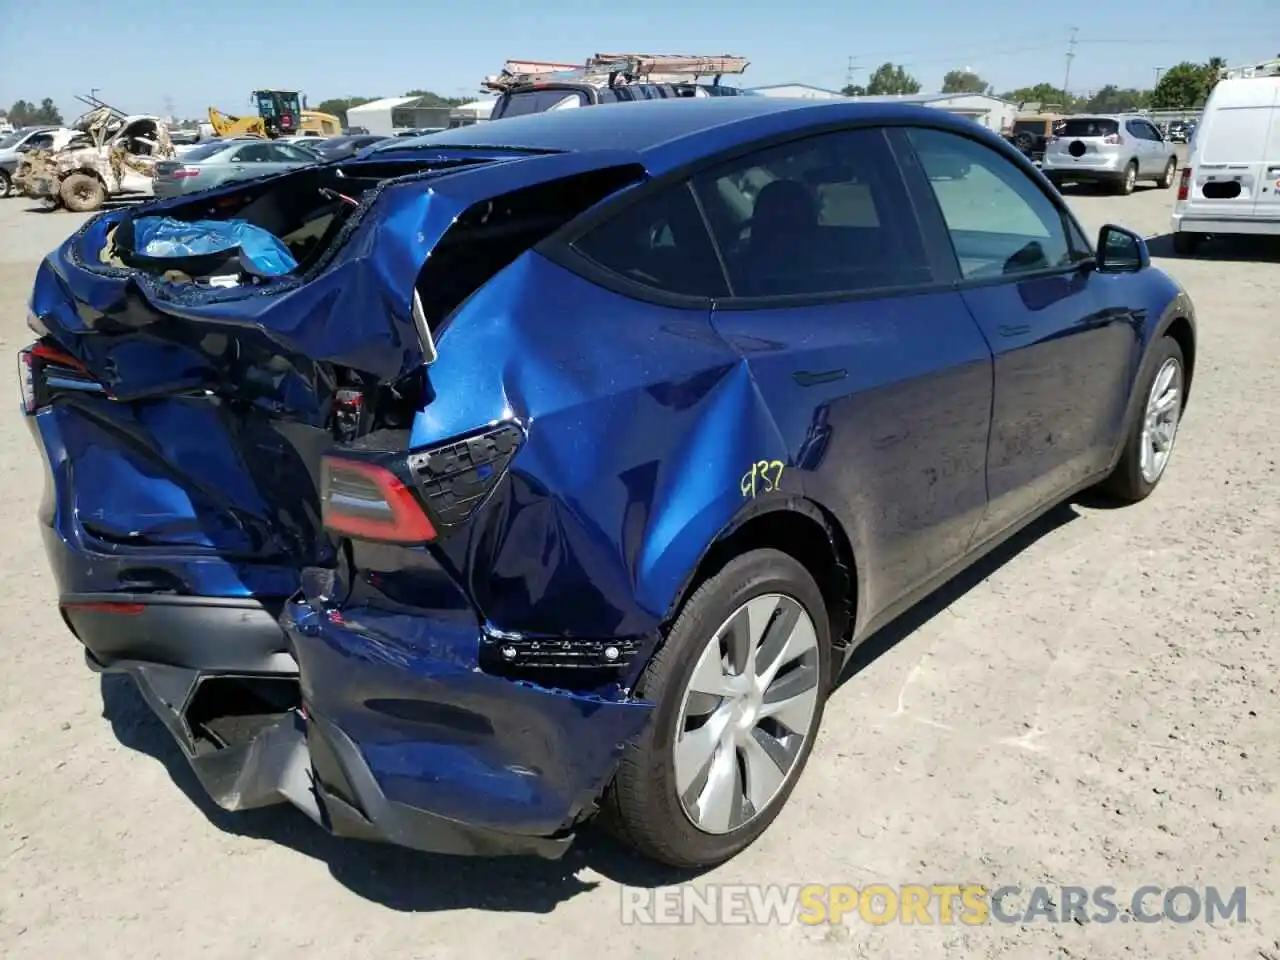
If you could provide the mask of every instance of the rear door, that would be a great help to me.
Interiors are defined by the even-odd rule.
[[[950,237],[961,276],[962,297],[994,353],[994,390],[987,474],[989,510],[976,535],[980,542],[1005,530],[1050,502],[1060,498],[1107,466],[1119,437],[1138,343],[1141,306],[1125,302],[1133,285],[1117,286],[1091,268],[1092,252],[1057,196],[1045,190],[1012,161],[984,143],[947,131],[911,127],[906,135],[918,156],[925,181],[919,188],[932,194],[936,228]]]
[[[1274,96],[1263,159],[1262,173],[1263,181],[1257,195],[1254,211],[1255,219],[1271,221],[1280,220],[1280,84],[1271,84],[1274,89]]]
[[[992,383],[990,351],[936,249],[925,245],[894,154],[883,131],[866,128],[814,136],[765,149],[697,175],[693,182],[726,266],[733,295],[716,302],[712,319],[717,330],[742,353],[804,492],[836,514],[863,558],[862,615],[870,619],[963,555],[986,504],[985,463]],[[774,447],[767,432],[756,440],[765,459]]]
[[[1139,176],[1148,176],[1154,174],[1157,163],[1154,153],[1154,144],[1152,134],[1145,122],[1138,118],[1130,118],[1125,123],[1126,135],[1125,140],[1133,146],[1133,154],[1139,164]]]
[[[1250,219],[1275,206],[1280,172],[1280,157],[1267,161],[1272,131],[1278,86],[1268,81],[1227,82],[1215,89],[1211,102],[1195,135],[1194,162],[1184,216],[1191,219],[1224,220]]]
[[[1115,118],[1095,117],[1072,117],[1065,120],[1046,150],[1047,158],[1052,157],[1054,169],[1103,169],[1112,165],[1116,156],[1124,147],[1123,139],[1127,135],[1132,142],[1132,135],[1121,131],[1119,122]]]

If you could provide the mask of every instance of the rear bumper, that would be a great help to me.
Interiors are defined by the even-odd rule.
[[[1044,162],[1041,169],[1044,174],[1053,183],[1118,183],[1123,180],[1125,173],[1124,168],[1114,169],[1101,167],[1093,168],[1074,167],[1062,165],[1054,165],[1050,162]]]
[[[91,669],[128,674],[181,749],[203,787],[219,806],[233,811],[289,802],[334,836],[392,843],[426,852],[481,856],[526,855],[557,859],[572,842],[573,828],[593,812],[598,798],[612,777],[622,749],[648,722],[649,703],[578,694],[519,683],[481,673],[465,652],[475,647],[477,628],[436,624],[409,617],[372,614],[361,627],[301,604],[288,604],[281,620],[253,601],[119,594],[80,594],[61,597],[64,619],[84,646]]]
[[[1197,217],[1175,214],[1171,218],[1172,229],[1174,233],[1182,232],[1204,234],[1232,235],[1273,236],[1280,235],[1280,219],[1244,218],[1234,219]]]
[[[487,675],[477,667],[479,632],[475,622],[431,620],[359,608],[325,613],[298,602],[287,604],[282,620],[301,670],[303,707],[316,791],[329,828],[338,835],[380,839],[424,851],[478,855],[523,854],[557,858],[570,844],[574,828],[595,811],[596,802],[612,778],[624,746],[643,730],[652,706],[641,701],[567,692]]]

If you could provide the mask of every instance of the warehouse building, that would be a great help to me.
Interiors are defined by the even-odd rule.
[[[751,92],[762,96],[782,98],[825,99],[844,99],[840,92],[800,83],[787,83],[752,88]]]
[[[426,128],[449,128],[451,107],[435,105],[424,105],[425,97],[396,97],[377,100],[347,109],[347,124],[349,128],[363,128],[371,134],[392,136],[402,131]]]
[[[886,102],[916,104],[938,109],[967,118],[997,133],[1011,129],[1019,108],[1017,104],[986,94],[960,93],[933,93],[935,94],[873,95],[850,98],[859,102]]]

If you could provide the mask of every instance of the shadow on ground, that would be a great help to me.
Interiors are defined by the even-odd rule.
[[[595,888],[598,882],[578,876],[588,867],[612,881],[626,886],[653,887],[687,881],[697,874],[662,867],[635,854],[599,829],[588,828],[560,861],[516,858],[489,859],[434,856],[392,846],[332,838],[293,807],[281,806],[233,813],[222,810],[208,797],[173,739],[150,711],[129,677],[105,673],[100,679],[104,715],[122,745],[152,756],[164,765],[174,782],[218,829],[236,835],[270,840],[326,863],[333,877],[357,895],[397,911],[428,912],[469,908],[499,912],[549,913],[560,903]],[[870,668],[876,660],[1037,540],[1079,516],[1069,504],[1050,512],[864,643],[842,675],[840,683]]]
[[[1147,239],[1148,248],[1152,257],[1210,261],[1280,263],[1280,237],[1248,236],[1206,237],[1199,245],[1195,253],[1191,255],[1179,255],[1174,248],[1172,234],[1161,234]]]

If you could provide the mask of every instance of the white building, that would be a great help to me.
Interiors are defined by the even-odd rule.
[[[450,126],[463,126],[489,120],[497,98],[489,98],[462,104],[453,108],[450,114]]]
[[[799,83],[789,83],[785,84],[770,85],[752,88],[751,92],[762,96],[784,98],[821,99],[845,99],[841,92]]]
[[[850,98],[859,102],[885,102],[915,104],[936,108],[957,115],[967,117],[980,125],[999,133],[1011,128],[1019,109],[1017,104],[987,94],[959,93],[952,94],[934,93],[935,94],[872,95]]]
[[[347,127],[352,128],[363,128],[371,134],[392,136],[401,131],[434,127],[443,129],[449,127],[450,106],[422,106],[423,97],[396,97],[377,100],[347,109]]]

